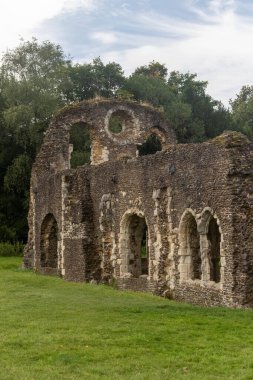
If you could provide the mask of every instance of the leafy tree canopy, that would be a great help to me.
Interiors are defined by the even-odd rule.
[[[68,68],[71,62],[65,56],[60,46],[47,41],[40,43],[34,38],[32,41],[22,41],[20,45],[16,49],[8,51],[3,57],[0,72],[0,79],[1,93],[4,99],[6,108],[3,115],[10,134],[13,134],[15,143],[26,151],[33,151],[34,154],[40,142],[41,134],[45,129],[56,108],[64,105],[64,94],[70,84],[68,73]]]
[[[232,110],[232,115],[233,121],[235,125],[235,128],[241,131],[245,134],[253,141],[253,85],[246,85],[248,86],[243,86],[239,93],[234,100],[231,100],[230,103]]]
[[[60,46],[47,41],[40,43],[35,39],[31,41],[22,41],[18,47],[5,53],[2,57],[0,71],[0,163],[0,223],[2,227],[0,231],[0,240],[23,239],[26,234],[27,225],[26,221],[27,207],[27,197],[30,179],[31,165],[42,140],[43,133],[56,109],[64,105],[65,101],[65,94],[71,82],[68,75],[68,69],[70,65],[70,60],[66,58]],[[9,204],[7,216],[5,207]],[[17,222],[10,219],[11,214]],[[15,210],[19,210],[18,217]],[[4,198],[6,202],[1,202]]]
[[[108,63],[105,66],[99,57],[93,60],[92,63],[86,64],[77,64],[73,66],[69,67],[69,75],[72,85],[70,89],[67,93],[67,97],[69,101],[80,101],[85,99],[89,99],[97,96],[108,97],[113,97],[115,93],[123,84],[125,80],[122,69],[120,65],[114,62]]]
[[[168,73],[168,70],[165,65],[158,62],[153,61],[147,65],[138,67],[135,71],[134,74],[138,75],[142,75],[155,78],[158,78],[165,81]]]

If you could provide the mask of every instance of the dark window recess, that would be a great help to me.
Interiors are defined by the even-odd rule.
[[[215,219],[215,218],[212,217],[209,223],[209,226],[207,235],[209,248],[208,251],[208,256],[210,268],[210,280],[216,282],[216,283],[220,282],[220,244],[221,238],[218,225]]]
[[[89,131],[86,124],[82,123],[77,123],[73,125],[72,126],[70,132],[70,142],[73,146],[73,151],[71,155],[71,161],[70,159],[71,168],[75,168],[82,165],[91,163],[90,162],[91,150],[91,143],[90,138]]]
[[[150,155],[162,150],[162,145],[160,140],[156,134],[151,134],[143,144],[137,147],[137,148],[139,152],[139,156]]]

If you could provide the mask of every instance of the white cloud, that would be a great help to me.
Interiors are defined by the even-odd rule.
[[[221,100],[227,105],[229,98],[234,98],[244,84],[252,84],[252,73],[253,51],[252,45],[253,25],[253,17],[243,17],[236,13],[235,0],[211,0],[205,11],[196,6],[196,2],[190,1],[189,5],[198,15],[198,21],[193,22],[152,14],[144,14],[138,18],[143,27],[149,27],[149,32],[152,36],[152,30],[163,37],[152,37],[147,44],[147,35],[136,37],[134,47],[125,50],[109,52],[101,56],[106,60],[114,60],[120,63],[128,74],[138,66],[142,65],[154,60],[165,63],[170,70],[189,71],[198,74],[198,78],[209,81],[208,92],[215,98]]]
[[[33,36],[33,29],[46,20],[54,17],[62,12],[72,11],[77,8],[81,8],[86,11],[94,10],[93,9],[97,1],[98,0],[24,0],[1,0],[0,7],[0,33],[1,37],[0,44],[0,51],[2,51],[17,45],[20,37],[23,37],[28,39]]]
[[[115,3],[109,0],[0,0],[0,32],[2,37],[0,41],[0,52],[18,45],[20,35],[29,40],[38,30],[40,38],[47,38],[64,46],[72,47],[74,51],[78,51],[78,56],[82,62],[89,60],[99,55],[106,61],[113,60],[121,64],[127,75],[137,67],[155,60],[166,64],[169,70],[189,71],[198,74],[199,79],[209,81],[208,91],[214,98],[219,99],[228,104],[229,98],[234,98],[244,84],[252,84],[252,73],[253,51],[252,45],[253,25],[253,7],[246,6],[243,0],[182,0],[188,10],[181,18],[169,16],[171,5],[167,4],[167,12],[163,14],[152,12],[143,6],[141,12],[134,12],[130,6],[132,0],[119,0],[119,7],[108,6]],[[44,21],[50,19],[64,12],[73,12],[80,8],[81,12],[88,13],[95,10],[98,14],[99,26],[96,22],[96,18],[92,19],[93,24],[84,22],[89,20],[84,17],[83,34],[87,39],[80,38],[81,22],[78,27],[79,35],[75,36],[73,31],[77,27],[70,24],[60,26],[64,32],[66,27],[72,31],[71,42],[68,42],[68,33],[63,33],[64,41],[58,28],[58,39],[55,30],[46,28]],[[150,0],[155,11],[158,0]],[[194,17],[186,19],[185,14],[189,15],[191,11]],[[107,9],[107,17],[101,17]],[[240,4],[240,13],[237,11]]]
[[[110,32],[95,32],[90,35],[91,38],[100,42],[104,44],[111,44],[116,42],[117,40],[117,38],[115,34]]]

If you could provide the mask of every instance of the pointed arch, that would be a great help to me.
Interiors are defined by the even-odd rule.
[[[205,208],[202,212],[201,216],[200,227],[199,225],[201,236],[201,249],[203,258],[203,262],[206,262],[203,268],[203,272],[205,272],[205,277],[204,275],[206,281],[213,281],[218,284],[221,280],[221,273],[222,265],[221,254],[222,236],[219,219],[215,213],[209,208]]]
[[[58,265],[58,227],[57,222],[53,214],[49,213],[45,217],[41,225],[40,244],[40,263],[42,268],[57,269]]]
[[[149,262],[148,239],[148,228],[145,217],[143,213],[139,211],[129,211],[123,216],[122,221],[120,227],[120,248],[121,266],[120,270],[121,276],[129,275],[128,276],[137,278],[144,275],[148,275],[149,271]]]
[[[195,213],[190,209],[186,209],[182,216],[179,227],[179,265],[180,279],[181,281],[188,280],[200,280],[202,275],[201,266],[200,243],[200,238],[197,226],[197,223]]]

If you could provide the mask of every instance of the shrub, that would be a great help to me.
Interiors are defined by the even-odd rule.
[[[13,244],[6,242],[0,242],[0,256],[4,257],[13,256],[22,256],[23,254],[24,245],[22,243],[18,242],[17,242]]]

